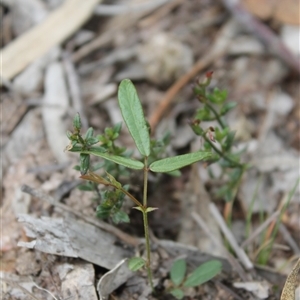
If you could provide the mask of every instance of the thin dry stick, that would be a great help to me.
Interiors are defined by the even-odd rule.
[[[24,184],[21,188],[22,191],[42,200],[67,212],[69,212],[85,221],[86,222],[95,226],[110,233],[111,233],[127,244],[129,244],[133,246],[137,246],[139,244],[139,240],[123,232],[115,227],[108,224],[92,217],[83,215],[79,212],[75,211],[71,208],[61,203],[56,202],[55,199],[50,196],[46,194],[42,191],[37,189],[32,188]]]
[[[297,243],[295,241],[290,233],[284,225],[282,222],[279,226],[279,229],[284,239],[288,244],[294,252],[294,254],[299,255],[300,255],[300,250]]]
[[[173,100],[180,90],[191,80],[198,75],[200,71],[206,68],[213,63],[213,62],[226,53],[227,48],[234,33],[234,26],[232,22],[229,22],[224,25],[222,29],[216,38],[213,46],[206,56],[198,60],[191,70],[189,71],[175,82],[167,91],[156,109],[150,117],[149,121],[152,131],[154,132],[157,125],[164,114],[168,109]]]
[[[255,18],[244,8],[240,1],[236,0],[222,0],[224,5],[233,15],[246,29],[250,31],[259,38],[278,56],[293,69],[299,73],[300,73],[300,64],[297,58],[282,42],[271,29]]]
[[[275,220],[273,220],[270,224],[265,236],[264,242],[266,242],[270,239],[274,229],[278,221],[277,219]],[[279,205],[276,211],[278,211],[280,214],[288,199],[288,194],[285,194],[283,197],[283,198],[279,204]]]
[[[233,299],[239,300],[243,300],[243,299],[227,286],[222,283],[222,282],[218,280],[214,280],[213,278],[213,282],[222,289],[224,290],[233,297]]]
[[[33,283],[36,287],[37,288],[48,293],[49,294],[56,300],[58,300],[51,292],[46,289],[43,288],[39,286],[33,281]]]
[[[97,6],[94,13],[97,15],[103,16],[111,16],[123,14],[126,14],[134,12],[147,12],[150,10],[156,9],[162,5],[166,4],[166,3],[174,0],[153,0],[145,2],[139,3],[117,4],[112,4],[108,5],[104,4],[101,5],[101,4]]]
[[[227,226],[223,218],[215,205],[216,204],[210,203],[209,205],[209,209],[211,213],[214,217],[218,224],[221,230],[230,244],[232,248],[235,252],[237,256],[241,261],[241,262],[247,270],[249,270],[253,269],[253,265],[249,258],[245,252],[238,244],[235,238],[232,233]]]
[[[70,55],[68,52],[64,52],[63,55],[63,62],[65,67],[69,89],[70,94],[74,110],[80,114],[80,116],[82,124],[83,129],[86,130],[88,127],[88,123],[86,115],[83,107],[81,93],[80,89],[79,78],[78,76]]]
[[[83,46],[75,52],[73,53],[72,58],[72,59],[74,63],[78,62],[78,61],[91,53],[99,48],[108,44],[112,41],[112,37],[116,35],[114,34],[118,31],[116,30],[110,30],[101,35],[90,42]]]
[[[268,225],[276,219],[280,213],[281,212],[277,211],[274,213],[266,220],[250,235],[241,245],[241,246],[244,250],[246,246],[251,242],[264,230],[268,227]]]
[[[239,263],[229,252],[215,237],[208,227],[204,221],[197,213],[193,212],[192,211],[191,215],[196,222],[210,239],[211,239],[215,246],[220,248],[225,254],[228,260],[232,267],[239,275],[242,279],[244,281],[248,281],[249,279],[247,275]]]

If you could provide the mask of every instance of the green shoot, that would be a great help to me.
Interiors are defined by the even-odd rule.
[[[79,113],[75,116],[73,121],[74,133],[67,132],[70,143],[66,150],[79,153],[80,157],[80,164],[81,178],[85,179],[96,184],[101,184],[114,189],[112,190],[107,190],[102,194],[102,200],[97,209],[97,215],[102,218],[110,218],[116,223],[125,222],[129,222],[128,216],[121,210],[125,195],[129,197],[135,204],[137,209],[142,212],[146,247],[146,259],[140,258],[135,258],[130,261],[129,266],[132,270],[136,270],[144,266],[146,267],[149,283],[153,291],[154,290],[152,279],[150,245],[148,217],[148,213],[155,210],[157,208],[148,207],[147,201],[148,179],[148,172],[173,172],[183,167],[201,160],[207,160],[217,158],[209,151],[199,151],[192,153],[166,158],[160,159],[159,155],[159,151],[155,153],[151,147],[154,143],[150,141],[149,127],[144,115],[141,104],[134,86],[130,80],[126,79],[120,83],[118,94],[119,106],[125,123],[142,157],[142,161],[131,158],[124,155],[125,149],[116,147],[114,143],[119,134],[121,126],[117,125],[112,129],[106,129],[104,135],[99,135],[97,138],[93,137],[93,129],[90,128],[84,136],[81,135],[81,123]],[[142,203],[137,199],[128,191],[128,187],[123,185],[111,174],[107,172],[105,177],[94,173],[94,168],[90,164],[90,155],[99,157],[117,165],[136,170],[143,170],[143,176],[144,180],[143,189],[143,198]]]
[[[222,266],[221,262],[214,260],[209,261],[201,265],[188,275],[186,275],[186,263],[184,259],[179,259],[174,262],[170,271],[170,278],[173,286],[169,289],[169,293],[170,293],[177,299],[181,299],[184,297],[184,293],[183,289],[187,287],[195,287],[200,285],[210,280],[214,277],[221,272]]]
[[[248,166],[240,162],[240,158],[241,152],[234,152],[233,149],[235,139],[235,132],[230,130],[223,117],[237,105],[233,102],[226,102],[227,96],[227,91],[215,88],[211,93],[208,88],[212,77],[212,72],[208,72],[206,75],[206,79],[202,82],[198,81],[194,88],[194,92],[200,102],[202,107],[198,109],[191,124],[191,126],[195,134],[202,137],[204,141],[204,149],[215,153],[214,159],[219,163],[222,169],[221,176],[227,175],[229,178],[225,184],[218,190],[217,195],[222,198],[227,202],[231,202],[235,197],[242,177],[244,172]],[[209,127],[206,129],[202,128],[202,123],[207,121],[216,121],[219,126],[215,128]]]

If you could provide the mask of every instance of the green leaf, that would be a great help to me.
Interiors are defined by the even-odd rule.
[[[201,136],[206,133],[204,131],[202,128],[201,128],[199,124],[193,124],[192,122],[191,127],[192,129],[196,135]],[[198,120],[199,119],[195,120],[198,121]],[[199,122],[201,121],[200,119]]]
[[[134,140],[137,147],[142,156],[149,156],[150,152],[150,139],[147,124],[145,120],[143,111],[141,103],[139,99],[135,88],[131,81],[127,79],[123,79],[119,86],[118,95],[119,105],[125,122],[131,135]]]
[[[175,177],[180,177],[181,176],[181,172],[178,170],[174,170],[170,172],[167,172],[168,175]]]
[[[67,130],[66,134],[69,140],[73,140],[73,136],[72,132],[68,131]]]
[[[186,261],[183,259],[179,259],[174,262],[170,271],[170,277],[175,286],[179,286],[182,282],[185,276],[186,270]]]
[[[215,119],[211,116],[211,112],[209,108],[205,105],[202,109],[197,110],[196,118],[203,121],[209,121]]]
[[[157,207],[147,207],[146,211],[144,212],[148,213],[158,209]]]
[[[224,105],[221,109],[220,112],[221,115],[224,115],[231,110],[237,106],[237,103],[235,102],[229,102],[225,104]]]
[[[117,123],[116,125],[114,125],[113,129],[114,133],[118,133],[119,134],[122,127],[122,122]]]
[[[106,204],[102,204],[98,206],[96,211],[96,215],[98,218],[105,219],[109,218],[110,214],[112,208],[105,205]]]
[[[82,191],[95,191],[95,189],[92,185],[88,184],[81,184],[77,186],[78,189]]]
[[[183,291],[181,289],[177,288],[170,290],[170,294],[174,296],[175,298],[180,300],[183,299],[184,295]]]
[[[194,287],[204,283],[208,281],[214,277],[219,273],[221,272],[222,266],[221,262],[216,260],[212,260],[205,263],[200,266],[190,274],[186,280],[183,285],[186,287]]]
[[[106,174],[109,180],[112,184],[113,185],[117,188],[121,188],[122,187],[121,183],[116,180],[113,175],[112,175],[107,172],[106,173]]]
[[[91,150],[81,151],[81,153],[94,155],[97,156],[101,157],[107,160],[111,161],[129,168],[134,169],[140,170],[143,169],[144,165],[142,162],[130,158],[119,156],[113,155],[106,153],[104,153],[100,151],[94,150],[91,147]]]
[[[217,88],[215,88],[212,94],[208,95],[208,99],[212,102],[216,104],[221,104],[226,100],[227,96],[227,94],[228,94],[226,90],[220,90]]]
[[[73,121],[73,127],[78,131],[80,131],[81,127],[81,119],[79,113],[78,113],[74,116]]]
[[[128,263],[128,266],[130,270],[135,271],[139,270],[141,268],[145,265],[145,260],[143,258],[139,257],[134,257],[130,259]]]
[[[84,139],[88,139],[92,137],[93,137],[94,130],[91,126],[86,132],[85,137],[84,135]]]
[[[118,211],[112,215],[112,220],[115,224],[124,223],[129,223],[130,221],[129,216],[123,211]]]
[[[86,143],[89,145],[93,145],[99,142],[97,138],[93,137],[90,137],[86,139]]]
[[[137,206],[131,208],[141,211],[143,214],[144,212],[144,211],[141,207]]]
[[[236,132],[237,131],[230,131],[228,134],[224,143],[224,149],[225,151],[229,151],[234,141],[235,136]]]
[[[85,175],[87,172],[89,168],[90,164],[90,156],[87,154],[80,153],[80,169],[81,175]]]
[[[177,156],[163,159],[153,162],[149,167],[151,171],[156,172],[170,172],[191,164],[198,161],[209,158],[213,155],[211,152],[202,151],[198,151],[198,152],[191,153]]]

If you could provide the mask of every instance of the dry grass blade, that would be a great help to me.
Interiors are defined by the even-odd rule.
[[[295,55],[287,48],[273,31],[267,26],[258,20],[253,17],[240,3],[240,1],[230,0],[222,0],[224,5],[243,26],[249,30],[260,39],[265,43],[266,43],[270,50],[283,60],[290,68],[294,70],[298,73],[300,72],[300,66],[299,61]]]
[[[140,3],[117,4],[109,5],[104,4],[102,5],[98,5],[96,9],[95,10],[95,14],[100,15],[109,16],[122,14],[131,13],[136,11],[138,12],[142,12],[151,10],[155,9],[164,4],[170,1],[171,0],[157,0],[155,1],[148,1]]]
[[[241,245],[242,248],[244,248],[248,245],[264,230],[268,227],[271,222],[272,222],[279,216],[280,212],[278,211],[277,211],[274,213],[265,221],[247,238]]]
[[[249,270],[253,269],[253,265],[249,258],[245,252],[238,244],[235,238],[232,233],[229,229],[217,208],[213,203],[210,203],[209,206],[211,214],[213,215],[219,225],[221,230],[225,236],[238,257],[239,258],[246,269]]]
[[[201,228],[207,235],[209,237],[210,237],[216,246],[217,247],[221,248],[224,253],[225,253],[229,263],[230,263],[232,267],[239,275],[242,279],[244,281],[250,280],[240,264],[239,263],[231,254],[214,236],[209,229],[204,221],[199,215],[194,212],[191,213],[192,217]]]

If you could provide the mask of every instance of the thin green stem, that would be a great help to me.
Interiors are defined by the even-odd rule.
[[[227,127],[223,121],[222,121],[221,117],[212,105],[207,101],[205,103],[210,110],[212,111],[216,118],[216,119],[222,128],[223,129],[225,129]]]
[[[131,194],[123,188],[122,187],[118,187],[114,185],[112,185],[114,188],[115,186],[115,188],[120,190],[130,198],[134,203],[138,205],[138,207],[142,207],[142,204]]]
[[[143,201],[143,212],[142,210],[143,216],[144,230],[146,246],[147,258],[146,266],[148,275],[148,279],[152,290],[154,290],[152,278],[151,263],[150,239],[149,234],[149,229],[147,211],[147,199],[148,179],[148,159],[146,156],[144,159],[144,180]]]
[[[147,162],[148,164],[148,159],[146,156],[144,159],[144,182],[143,199],[143,205],[146,209],[147,207],[147,196],[148,180],[148,167]]]
[[[152,290],[154,290],[152,278],[151,263],[150,241],[149,232],[148,219],[147,212],[145,211],[143,211],[143,216],[144,230],[146,245],[147,259],[146,266],[148,275],[148,279]]]
[[[211,147],[215,150],[215,152],[221,156],[221,157],[230,162],[237,167],[241,168],[245,168],[245,165],[239,163],[235,161],[228,157],[223,153],[211,142],[209,138],[207,138],[205,134],[202,134],[202,136],[205,140],[205,141],[209,143]]]

